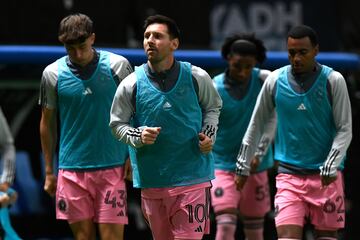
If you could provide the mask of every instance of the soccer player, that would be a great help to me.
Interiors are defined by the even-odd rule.
[[[301,25],[293,28],[289,31],[287,39],[287,46],[290,65],[277,69],[269,75],[260,93],[248,128],[242,143],[237,164],[237,173],[236,182],[239,188],[243,187],[249,174],[251,157],[256,145],[253,139],[261,131],[265,122],[275,110],[277,114],[277,132],[275,140],[275,153],[274,158],[279,161],[279,167],[276,179],[277,192],[275,198],[275,207],[276,213],[275,222],[279,239],[302,239],[303,227],[306,220],[314,226],[316,239],[333,240],[337,239],[337,230],[344,227],[345,213],[342,170],[347,149],[352,137],[351,107],[345,80],[340,73],[327,66],[318,63],[315,58],[319,51],[319,46],[316,32],[309,26]]]
[[[15,177],[15,164],[16,158],[14,142],[8,123],[0,107],[0,149],[2,164],[2,169],[0,185],[0,239],[20,239],[19,237],[11,225],[9,214],[8,206],[14,203],[17,198],[17,194],[15,190],[11,188]]]
[[[226,38],[221,50],[222,56],[228,63],[228,67],[226,71],[214,77],[214,81],[223,103],[220,115],[216,142],[213,149],[215,164],[215,174],[216,178],[212,180],[211,199],[217,222],[216,240],[226,239],[233,240],[236,231],[237,217],[239,213],[242,217],[245,235],[248,240],[259,240],[263,239],[264,216],[271,208],[267,171],[273,164],[273,152],[271,146],[275,129],[275,117],[270,123],[260,141],[256,152],[252,159],[251,166],[251,174],[246,185],[239,195],[234,182],[236,157],[255,105],[257,97],[264,81],[271,71],[257,68],[256,64],[261,64],[266,58],[266,49],[261,41],[252,34],[237,34]]]
[[[143,213],[150,226],[154,239],[160,240],[177,239],[201,239],[204,233],[208,232],[209,222],[210,180],[214,178],[213,158],[211,152],[217,128],[219,114],[221,106],[221,100],[215,88],[209,75],[203,70],[186,62],[177,61],[174,57],[174,51],[178,48],[180,35],[179,30],[174,20],[162,15],[149,16],[145,21],[143,46],[148,58],[147,63],[140,66],[119,85],[115,95],[111,111],[111,120],[110,125],[116,138],[131,146],[130,157],[132,162],[134,187],[141,188],[142,204]]]
[[[124,57],[105,51],[99,51],[93,48],[95,37],[92,20],[84,14],[73,14],[64,18],[60,23],[58,39],[65,47],[68,55],[59,59],[45,68],[42,78],[40,92],[40,103],[42,107],[42,114],[40,124],[40,134],[45,163],[46,176],[44,188],[52,197],[56,194],[56,213],[57,219],[65,219],[69,223],[75,239],[96,239],[96,226],[98,226],[101,239],[123,239],[124,226],[128,221],[126,210],[126,191],[124,179],[124,164],[128,154],[127,146],[115,140],[108,126],[110,109],[117,86],[122,79],[132,72],[132,67]],[[60,133],[59,150],[59,169],[57,179],[54,171],[53,164],[57,141],[57,130],[58,124]]]

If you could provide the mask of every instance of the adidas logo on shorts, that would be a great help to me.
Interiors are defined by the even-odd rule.
[[[195,232],[203,232],[201,225],[199,227],[195,229]]]

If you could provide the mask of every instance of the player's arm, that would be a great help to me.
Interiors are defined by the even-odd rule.
[[[214,142],[215,142],[220,112],[222,105],[222,101],[220,96],[214,85],[213,81],[206,71],[196,66],[192,66],[192,73],[197,83],[199,88],[198,93],[199,103],[202,110],[203,121],[202,122],[202,132]]]
[[[276,117],[276,113],[274,110],[269,120],[266,124],[264,128],[264,131],[256,148],[253,160],[255,159],[259,162],[255,163],[251,162],[251,171],[255,171],[257,166],[261,164],[263,158],[266,154],[269,148],[273,142],[275,137],[277,120]]]
[[[7,192],[13,181],[15,177],[15,163],[16,159],[15,152],[15,148],[13,138],[10,131],[9,126],[3,113],[0,107],[0,149],[3,168],[1,179],[0,187],[0,191],[5,192]]]
[[[53,158],[55,154],[57,143],[57,95],[56,91],[57,81],[57,64],[53,63],[44,70],[41,82],[40,89],[39,103],[42,109],[40,123],[40,136],[42,151],[45,162],[45,179],[44,190],[49,193],[50,196],[54,196],[56,191],[56,177],[54,172],[53,163]]]
[[[326,177],[336,177],[338,168],[346,154],[347,148],[349,147],[352,137],[352,120],[351,107],[347,88],[345,80],[339,72],[333,71],[329,76],[329,81],[331,88],[332,106],[333,114],[336,130],[336,134],[333,141],[331,149],[324,164],[320,167],[320,171],[321,176]]]
[[[56,110],[43,107],[41,116],[40,125],[40,137],[43,155],[45,162],[45,180],[44,189],[50,196],[54,196],[56,191],[56,179],[55,174],[53,171],[53,157],[55,153],[55,150],[57,142],[57,117]]]
[[[273,142],[276,130],[276,112],[274,111],[270,119],[266,124],[264,128],[264,132],[263,132],[259,141],[256,148],[255,153],[250,165],[251,167],[251,172],[256,172],[257,167],[261,164],[263,158],[267,152],[269,147],[270,147],[272,142]],[[271,71],[264,69],[260,69],[259,74],[259,78],[261,82],[262,85],[270,74],[272,72]]]
[[[214,85],[212,80],[208,73],[202,69],[196,66],[192,66],[192,74],[198,86],[198,92],[199,104],[202,110],[202,117],[203,117],[201,134],[199,132],[199,143],[200,151],[204,153],[209,153],[212,149],[213,143],[215,142],[219,116],[222,105],[222,101],[220,96]]]
[[[241,146],[239,152],[236,165],[236,175],[247,176],[250,174],[250,163],[253,156],[255,152],[262,133],[264,132],[264,127],[272,117],[274,114],[275,108],[274,110],[273,92],[275,85],[277,73],[271,73],[265,82],[257,98],[257,101],[250,121],[246,132],[243,138]]]
[[[127,59],[122,56],[110,53],[110,65],[113,77],[115,80],[118,86],[120,82],[130,74],[133,72],[133,69],[131,65]]]
[[[130,122],[135,111],[135,107],[133,101],[133,97],[135,93],[136,83],[136,77],[135,73],[132,73],[122,81],[118,87],[114,97],[110,113],[110,121],[109,126],[111,127],[113,135],[120,141],[133,147],[138,148],[145,144],[149,144],[153,143],[155,136],[160,129],[149,128],[142,126],[135,128],[130,125]]]
[[[56,189],[56,183],[54,182],[55,174],[53,171],[53,155],[54,157],[57,141],[57,114],[55,109],[51,109],[44,107],[42,109],[40,124],[40,134],[41,144],[43,155],[45,162],[45,171],[46,177],[45,181],[44,190],[48,192],[52,197],[55,193]]]

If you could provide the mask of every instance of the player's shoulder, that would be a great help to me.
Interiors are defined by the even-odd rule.
[[[264,81],[265,81],[266,78],[270,75],[271,71],[266,69],[259,69],[259,75],[258,75],[261,80]]]
[[[129,88],[133,88],[136,85],[137,79],[136,73],[134,72],[131,73],[123,79],[120,83],[120,85],[126,88],[131,87]]]
[[[131,65],[130,64],[129,62],[128,59],[123,56],[122,55],[107,51],[102,50],[102,51],[107,53],[109,56],[111,64],[112,63],[116,64],[123,63]]]
[[[106,52],[109,54],[110,58],[115,59],[119,61],[128,61],[127,58],[126,58],[122,55],[116,53],[110,52]]]
[[[329,72],[328,79],[331,81],[344,81],[344,79],[343,75],[339,72],[333,69],[330,73]]]
[[[199,80],[200,79],[211,79],[211,78],[207,72],[208,71],[206,71],[200,67],[193,65],[191,65],[191,70],[192,74],[195,78],[195,79]]]
[[[48,65],[47,65],[43,71],[43,76],[46,77],[52,76],[53,77],[57,76],[58,72],[58,62],[56,61],[52,63]]]
[[[276,69],[270,72],[267,78],[268,79],[273,79],[271,80],[276,81],[279,77],[282,74],[286,74],[286,71],[288,71],[288,68],[286,67],[282,67],[277,69]]]

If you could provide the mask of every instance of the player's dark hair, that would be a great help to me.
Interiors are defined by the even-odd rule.
[[[314,29],[308,26],[304,25],[299,25],[290,29],[290,30],[288,33],[288,34],[287,38],[292,37],[290,38],[298,39],[306,37],[310,37],[309,38],[313,46],[319,45],[318,44],[318,38],[317,34]]]
[[[87,15],[79,13],[77,13],[69,15],[61,20],[58,33],[58,37],[59,41],[65,44],[70,44],[81,43],[85,41],[94,31],[93,30],[93,22]]]
[[[177,38],[180,40],[180,31],[175,21],[172,19],[166,16],[157,14],[158,15],[153,15],[148,17],[145,21],[144,26],[144,30],[150,25],[156,23],[164,24],[167,25],[168,31],[169,34],[172,39]]]
[[[259,64],[263,63],[266,59],[266,49],[263,43],[260,39],[257,39],[253,33],[250,34],[246,33],[243,33],[239,34],[235,34],[226,38],[223,44],[221,49],[221,53],[223,58],[226,59],[233,54],[248,55],[255,56],[256,59]]]

